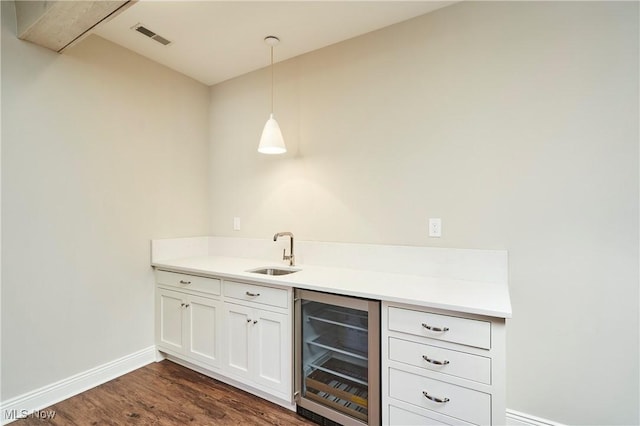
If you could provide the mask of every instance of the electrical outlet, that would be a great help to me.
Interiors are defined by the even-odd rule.
[[[441,219],[439,218],[429,218],[429,237],[434,237],[438,238],[441,237],[442,233],[442,226]]]
[[[240,224],[240,218],[238,217],[234,217],[233,220],[233,230],[235,231],[239,231],[241,227]]]

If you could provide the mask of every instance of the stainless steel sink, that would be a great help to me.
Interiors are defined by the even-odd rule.
[[[275,276],[291,274],[299,271],[299,269],[289,269],[277,267],[263,267],[255,269],[249,270],[246,272],[256,273],[266,275],[271,275]]]

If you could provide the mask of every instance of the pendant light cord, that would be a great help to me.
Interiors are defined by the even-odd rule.
[[[271,114],[273,114],[274,110],[274,80],[273,51],[273,46],[270,46],[270,50],[271,72]]]

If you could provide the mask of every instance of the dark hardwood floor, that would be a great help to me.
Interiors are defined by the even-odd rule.
[[[54,411],[55,417],[48,419],[29,417],[13,423],[20,426],[45,424],[56,425],[164,425],[171,426],[188,424],[195,425],[310,425],[314,424],[291,411],[166,360],[159,363],[151,364],[47,408],[41,412]]]

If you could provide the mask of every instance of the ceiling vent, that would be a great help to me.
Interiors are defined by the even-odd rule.
[[[139,23],[132,27],[132,29],[148,37],[161,44],[166,45],[164,46],[168,45],[172,42],[171,41],[159,35],[145,27],[141,24]]]

